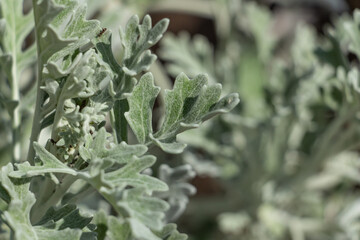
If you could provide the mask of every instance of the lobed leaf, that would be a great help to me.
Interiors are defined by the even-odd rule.
[[[163,225],[164,211],[168,210],[168,204],[164,201],[154,197],[146,196],[146,189],[142,188],[136,188],[127,190],[123,191],[123,196],[122,200],[117,203],[117,205],[125,210],[129,215],[131,217],[148,227],[155,230],[160,230]]]
[[[0,66],[4,69],[8,78],[12,81],[14,76],[19,76],[25,68],[34,63],[36,56],[36,50],[35,45],[32,45],[23,51],[22,48],[25,39],[34,27],[33,14],[32,10],[24,16],[22,9],[23,0],[5,0],[0,3],[1,18],[0,35],[1,44],[0,59]],[[15,68],[15,72],[11,72],[13,65]],[[19,79],[15,79],[13,80],[19,81]]]
[[[186,182],[195,177],[195,173],[190,165],[185,165],[174,168],[170,168],[169,166],[164,164],[160,166],[159,173],[159,178],[166,183],[169,187],[168,191],[158,193],[157,196],[163,199],[166,199],[170,206],[169,210],[166,213],[166,222],[174,222],[185,210],[187,204],[189,200],[189,196],[196,194],[196,188],[192,185]]]
[[[128,74],[133,76],[143,71],[148,69],[152,62],[156,60],[156,56],[147,51],[146,50],[157,43],[161,38],[163,34],[166,30],[168,26],[169,21],[168,19],[164,19],[159,22],[152,28],[151,19],[149,15],[146,15],[143,20],[142,24],[139,24],[139,19],[135,14],[128,22],[124,30],[120,28],[120,38],[124,49],[123,66],[123,70],[127,72]]]
[[[78,221],[85,219],[77,214],[79,210],[72,211],[72,214],[60,214],[53,218],[60,222],[61,224],[56,228],[48,222],[44,225],[33,226],[30,221],[30,211],[35,201],[34,194],[29,190],[30,184],[30,178],[14,179],[8,177],[14,173],[13,167],[9,164],[1,169],[0,181],[2,186],[7,192],[11,199],[5,212],[0,213],[3,220],[11,227],[14,232],[16,239],[33,240],[58,239],[62,239],[70,237],[72,239],[79,239],[82,233],[81,229],[84,225],[84,221]]]
[[[200,123],[218,114],[228,112],[238,104],[239,100],[237,94],[231,94],[220,100],[221,88],[221,84],[211,85],[207,85],[207,77],[204,75],[200,75],[193,79],[189,79],[185,74],[180,74],[176,79],[173,90],[165,92],[165,117],[161,127],[157,133],[153,134],[149,115],[153,106],[156,97],[158,93],[158,89],[154,87],[153,78],[150,73],[143,76],[128,99],[130,106],[130,111],[124,114],[129,123],[139,142],[148,144],[151,142],[159,146],[165,151],[172,153],[181,153],[185,147],[185,144],[175,142],[176,135],[187,129],[198,127]],[[152,95],[145,99],[145,92]]]
[[[10,174],[11,177],[20,178],[31,177],[41,175],[48,173],[63,173],[73,175],[77,175],[76,171],[70,168],[58,160],[55,156],[50,153],[43,147],[38,143],[36,142],[35,141],[33,145],[37,154],[44,164],[40,166],[30,166],[30,164],[26,162],[21,164],[17,164],[18,171],[15,171]]]
[[[128,98],[129,106],[131,110],[124,114],[130,126],[133,130],[139,142],[144,144],[150,140],[149,137],[152,132],[152,108],[154,104],[156,98],[160,91],[160,88],[154,86],[154,81],[153,77],[151,73],[147,73],[141,77],[138,84],[131,94],[131,97]]]

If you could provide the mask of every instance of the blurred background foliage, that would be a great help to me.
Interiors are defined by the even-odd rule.
[[[191,165],[197,175],[191,182],[197,189],[197,193],[191,197],[185,211],[187,196],[180,184],[173,200],[181,202],[177,210],[177,217],[185,210],[177,222],[181,231],[189,234],[189,238],[195,240],[272,240],[349,240],[360,240],[360,162],[359,158],[360,142],[360,74],[359,70],[360,50],[360,11],[355,9],[360,6],[359,0],[261,0],[257,1],[225,0],[106,0],[102,1],[88,0],[88,17],[100,19],[103,26],[115,32],[134,14],[143,15],[150,14],[154,23],[165,17],[170,19],[169,34],[153,49],[160,58],[152,67],[156,84],[166,89],[171,88],[175,75],[183,71],[191,77],[201,73],[208,74],[212,82],[223,84],[224,94],[239,91],[241,102],[231,114],[218,117],[201,128],[183,134],[180,139],[190,144],[183,155],[166,155],[157,149],[153,149],[159,160],[164,159],[153,170],[157,174],[157,167],[164,162],[175,167],[185,162]],[[0,150],[1,166],[9,161],[9,133],[5,123],[10,120],[5,106],[0,106]],[[33,69],[28,69],[22,78],[22,97],[29,99],[22,108],[24,118],[31,119],[34,91],[31,86],[35,78]],[[24,142],[29,140],[30,119],[21,127]],[[122,54],[120,40],[113,36],[115,52],[120,59]],[[155,113],[163,111],[161,93],[155,105]],[[155,130],[161,119],[154,113]],[[29,45],[33,40],[31,33],[28,38]],[[31,6],[25,1],[24,10]]]

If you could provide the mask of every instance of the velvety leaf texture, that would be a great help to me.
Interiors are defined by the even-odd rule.
[[[125,115],[129,123],[139,142],[148,144],[152,142],[160,147],[165,151],[172,153],[181,153],[186,145],[176,142],[176,135],[187,129],[198,127],[200,123],[217,114],[227,112],[236,106],[239,101],[238,94],[231,94],[220,100],[221,88],[221,84],[212,85],[208,85],[208,80],[206,75],[200,75],[190,80],[185,74],[181,74],[176,78],[174,88],[165,92],[165,117],[160,129],[157,133],[153,133],[150,120],[152,116],[148,117],[154,104],[154,101],[159,91],[154,85],[152,75],[149,73],[142,77],[129,98],[129,104],[130,110]],[[146,92],[150,95],[146,100],[143,94]]]
[[[147,73],[140,79],[138,84],[132,93],[130,98],[128,100],[131,111],[124,114],[127,119],[129,124],[133,130],[137,138],[140,143],[145,143],[149,141],[149,136],[152,132],[152,108],[154,104],[156,98],[159,93],[160,88],[154,86],[154,81],[153,77],[151,73]]]
[[[10,79],[21,74],[24,69],[34,62],[36,55],[36,50],[35,45],[32,45],[24,51],[22,49],[23,42],[34,26],[33,16],[33,12],[31,10],[27,15],[23,15],[22,8],[22,0],[5,0],[0,2],[1,9],[2,23],[0,27],[2,34],[0,35],[2,44],[0,54],[0,64],[5,71],[6,75]],[[11,72],[13,66],[16,72],[15,76]]]
[[[70,237],[72,239],[79,239],[82,233],[81,229],[85,226],[78,220],[87,219],[75,214],[79,217],[71,216],[67,214],[59,214],[55,218],[50,219],[58,221],[62,224],[57,227],[53,226],[46,221],[42,222],[46,225],[40,224],[34,228],[30,222],[30,212],[31,208],[35,202],[35,198],[29,189],[30,183],[30,178],[14,179],[9,178],[8,175],[14,172],[11,163],[1,169],[1,184],[6,190],[11,198],[8,208],[3,214],[4,220],[14,231],[16,239],[31,239],[33,240],[52,239],[56,240]],[[86,225],[89,221],[82,221]],[[78,213],[77,209],[74,213]]]

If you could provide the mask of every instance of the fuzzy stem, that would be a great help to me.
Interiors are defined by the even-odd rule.
[[[13,109],[11,113],[12,135],[12,163],[19,162],[20,156],[21,151],[19,137],[18,139],[21,119],[21,116],[19,104],[20,96],[18,83],[19,81],[18,77],[19,77],[17,69],[18,68],[17,63],[17,46],[16,44],[17,40],[16,35],[16,31],[11,31],[11,40],[12,38],[11,44],[12,62],[11,71],[11,75],[9,78],[11,89],[11,101],[17,102],[17,106]],[[11,23],[16,23],[16,19],[14,14],[11,14],[12,18]],[[10,27],[16,30],[16,24]]]
[[[19,137],[18,139],[21,119],[21,116],[19,104],[13,109],[12,116],[12,162],[19,162],[20,158],[20,153],[21,151]],[[11,94],[11,100],[15,102],[19,102],[20,98],[18,82],[17,71],[16,57],[16,53],[15,52],[13,59],[12,71]]]
[[[43,90],[42,92],[40,88],[41,84],[40,85],[39,71],[38,73],[38,77],[37,98],[35,108],[34,116],[32,126],[32,130],[30,138],[29,148],[28,153],[27,160],[31,165],[35,165],[34,164],[35,151],[33,147],[33,142],[37,141],[41,131],[41,106],[43,102],[44,95]]]
[[[32,211],[31,220],[32,223],[37,223],[43,216],[50,207],[56,205],[64,195],[77,178],[77,177],[70,175],[66,175],[62,181],[62,182],[58,188],[50,195],[52,196],[42,196],[39,202],[38,200],[34,208],[37,211]],[[53,186],[49,186],[52,188],[53,190]]]
[[[32,126],[32,130],[30,138],[29,148],[28,153],[27,160],[31,165],[35,165],[34,164],[35,151],[32,145],[34,141],[37,141],[41,131],[41,123],[42,117],[41,110],[44,99],[44,92],[40,88],[42,84],[42,72],[43,64],[41,60],[41,52],[39,40],[40,38],[37,31],[35,31],[35,39],[37,46],[37,60],[38,58],[37,65],[37,95],[33,120]],[[37,20],[35,17],[35,9],[37,5],[37,1],[33,0],[35,30],[37,25],[38,25]]]
[[[129,108],[128,103],[126,99],[122,99],[124,100],[119,100],[115,101],[114,106],[113,110],[112,108],[114,119],[114,124],[113,128],[115,128],[117,142],[119,143],[123,141],[127,142],[127,122],[124,113],[129,110]]]

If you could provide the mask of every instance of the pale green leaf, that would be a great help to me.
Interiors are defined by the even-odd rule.
[[[144,238],[148,240],[162,240],[156,236],[152,231],[139,221],[136,219],[129,219],[128,221],[132,230],[133,234],[136,239],[139,239]]]
[[[171,153],[178,153],[182,152],[186,145],[185,144],[176,142],[176,135],[188,129],[195,128],[204,121],[218,114],[227,112],[234,108],[239,102],[238,94],[231,94],[220,100],[221,88],[221,84],[211,85],[207,84],[207,77],[204,75],[200,75],[193,79],[189,79],[185,74],[180,74],[176,79],[173,90],[165,91],[165,118],[159,131],[155,135],[152,131],[151,114],[155,99],[159,91],[154,85],[152,75],[149,73],[142,77],[129,98],[129,111],[125,115],[139,142],[148,144],[152,142],[159,146],[165,151]]]
[[[360,32],[359,28],[360,24],[360,12],[357,8],[353,14],[353,18],[348,15],[341,16],[335,23],[335,29],[330,29],[329,31],[331,35],[335,37],[335,39],[339,42],[341,47],[343,51],[355,53],[359,60],[360,56],[360,44],[358,40],[360,37]]]
[[[25,15],[23,15],[22,7],[23,5],[23,0],[4,0],[0,2],[1,17],[2,15],[1,24],[2,32],[0,37],[1,45],[1,57],[0,65],[4,68],[8,78],[11,81],[19,81],[18,78],[24,69],[34,62],[36,57],[36,50],[35,45],[30,46],[23,52],[22,47],[25,39],[34,27],[33,12],[31,11]],[[11,66],[15,67],[15,72],[11,72]],[[5,56],[8,61],[3,61]]]
[[[111,240],[126,240],[131,239],[132,231],[131,231],[129,223],[120,220],[112,216],[111,216],[107,218],[107,228],[108,226],[107,237]],[[144,236],[143,234],[142,238]]]
[[[186,234],[182,234],[178,232],[176,228],[177,228],[176,224],[167,224],[162,230],[156,233],[161,239],[172,240],[184,240],[188,239]]]
[[[160,55],[163,59],[169,62],[166,66],[168,71],[171,75],[175,77],[182,72],[186,73],[190,77],[195,77],[199,74],[203,74],[207,73],[210,77],[210,81],[214,82],[216,80],[215,71],[214,53],[208,40],[204,37],[200,35],[196,35],[192,40],[187,32],[182,32],[177,36],[170,34],[166,34],[162,42],[161,41]]]
[[[150,138],[156,145],[160,146],[162,150],[169,153],[178,154],[183,152],[187,145],[184,143],[177,142],[173,142],[173,139],[170,139],[160,140],[156,138],[151,134],[150,133]],[[196,127],[198,126],[197,124]]]
[[[126,71],[131,72],[135,75],[142,71],[147,70],[151,64],[157,57],[146,51],[148,49],[155,44],[161,39],[162,35],[166,30],[169,22],[167,19],[164,19],[159,22],[152,28],[151,19],[149,15],[146,15],[143,20],[142,24],[139,24],[139,19],[137,16],[133,16],[128,22],[124,30],[120,29],[120,36],[122,44],[124,49],[123,68],[126,68]]]
[[[43,165],[39,166],[31,166],[27,163],[17,164],[18,171],[15,171],[10,174],[13,177],[19,178],[30,177],[40,175],[42,175],[46,173],[64,173],[72,175],[77,175],[76,171],[70,168],[61,162],[53,155],[46,150],[46,149],[36,142],[34,142],[33,145],[37,154],[43,163]]]
[[[30,219],[30,211],[35,201],[34,194],[29,190],[30,184],[30,178],[16,179],[11,179],[7,176],[14,172],[13,167],[9,164],[1,169],[0,181],[2,186],[8,193],[11,199],[7,209],[5,212],[1,213],[3,220],[11,227],[14,232],[16,239],[33,240],[42,240],[49,239],[54,240],[67,238],[76,239],[80,239],[82,231],[76,227],[79,226],[84,226],[79,220],[86,219],[88,224],[89,220],[79,215],[77,210],[72,209],[71,214],[60,214],[52,218],[61,223],[57,229],[53,229],[56,227],[48,224],[48,223],[44,226],[32,226]],[[68,227],[73,228],[75,229],[69,229]]]
[[[117,170],[111,172],[105,175],[104,178],[106,181],[119,187],[128,185],[134,187],[140,187],[146,189],[147,193],[151,193],[154,191],[164,191],[168,190],[167,185],[163,182],[155,178],[141,173],[145,169],[152,166],[155,162],[157,158],[147,155],[149,156],[144,156],[140,158],[133,156],[125,166]]]
[[[144,195],[145,189],[141,188],[132,188],[134,189],[125,190],[123,193],[123,198],[117,204],[117,206],[121,207],[128,213],[130,217],[139,220],[143,224],[152,229],[156,230],[160,230],[163,225],[164,211],[168,210],[168,204],[162,200],[152,197]]]
[[[37,235],[34,229],[32,228],[29,217],[31,208],[35,202],[35,198],[32,192],[29,191],[30,179],[10,179],[8,175],[14,171],[12,165],[8,164],[1,169],[0,181],[2,186],[8,193],[11,199],[7,210],[2,214],[4,219],[14,231],[16,239],[37,239]]]
[[[270,56],[276,45],[277,41],[275,34],[271,31],[272,29],[272,18],[271,13],[266,8],[258,6],[254,3],[243,4],[244,10],[243,14],[240,17],[239,24],[251,34],[253,35],[258,51],[259,58],[263,61],[268,61]],[[245,16],[247,18],[240,19]]]
[[[172,91],[166,91],[165,100],[165,119],[159,131],[153,135],[158,140],[154,142],[159,145],[162,149],[174,153],[182,152],[184,145],[180,144],[174,145],[168,145],[175,142],[176,135],[184,131],[185,130],[198,127],[202,122],[217,114],[228,112],[238,104],[239,100],[237,94],[228,95],[223,99],[219,101],[221,90],[221,85],[219,84],[209,86],[207,83],[207,77],[204,75],[200,75],[193,79],[189,79],[185,74],[180,74],[176,79],[174,87]]]
[[[124,142],[114,146],[110,149],[106,147],[107,139],[106,141],[107,135],[105,128],[101,128],[97,133],[96,137],[93,139],[89,139],[86,143],[84,147],[80,147],[80,153],[82,157],[90,162],[96,159],[96,158],[101,159],[104,161],[110,161],[114,163],[122,164],[127,163],[132,156],[141,156],[147,151],[147,147],[143,145],[128,145]]]
[[[75,228],[79,229],[83,229],[85,227],[91,222],[92,218],[89,214],[84,215],[80,213],[79,209],[74,205],[65,205],[57,209],[53,207],[49,209],[46,213],[38,223],[35,224],[39,226],[43,225],[50,229],[56,229],[60,230],[68,228],[75,229]]]
[[[80,240],[80,238],[82,233],[80,229],[70,229],[58,230],[48,229],[44,227],[39,226],[35,226],[34,228],[36,232],[37,236],[37,238],[30,238],[33,240],[33,239],[42,240],[60,240],[69,239],[76,240]]]
[[[159,171],[159,178],[163,181],[169,186],[169,190],[165,192],[160,192],[156,195],[165,200],[169,203],[170,207],[166,214],[166,222],[173,222],[179,218],[181,214],[185,211],[190,196],[194,195],[196,192],[196,188],[192,185],[187,182],[195,177],[196,174],[190,165],[185,165],[174,168],[171,168],[167,165],[161,165]]]
[[[145,143],[149,141],[149,136],[152,132],[152,109],[156,98],[161,88],[154,86],[154,81],[153,77],[151,73],[147,73],[141,77],[137,86],[136,86],[128,99],[130,111],[124,114],[128,122],[137,138],[140,143]]]
[[[34,8],[35,22],[37,26],[36,31],[38,38],[38,47],[41,53],[41,62],[46,63],[51,57],[54,62],[62,56],[64,56],[58,51],[66,51],[66,48],[72,43],[79,41],[84,44],[97,35],[100,30],[99,22],[95,20],[89,21],[85,19],[85,15],[86,7],[77,1],[70,1],[54,0],[44,1],[36,1],[37,6]],[[52,57],[57,52],[57,57]]]

